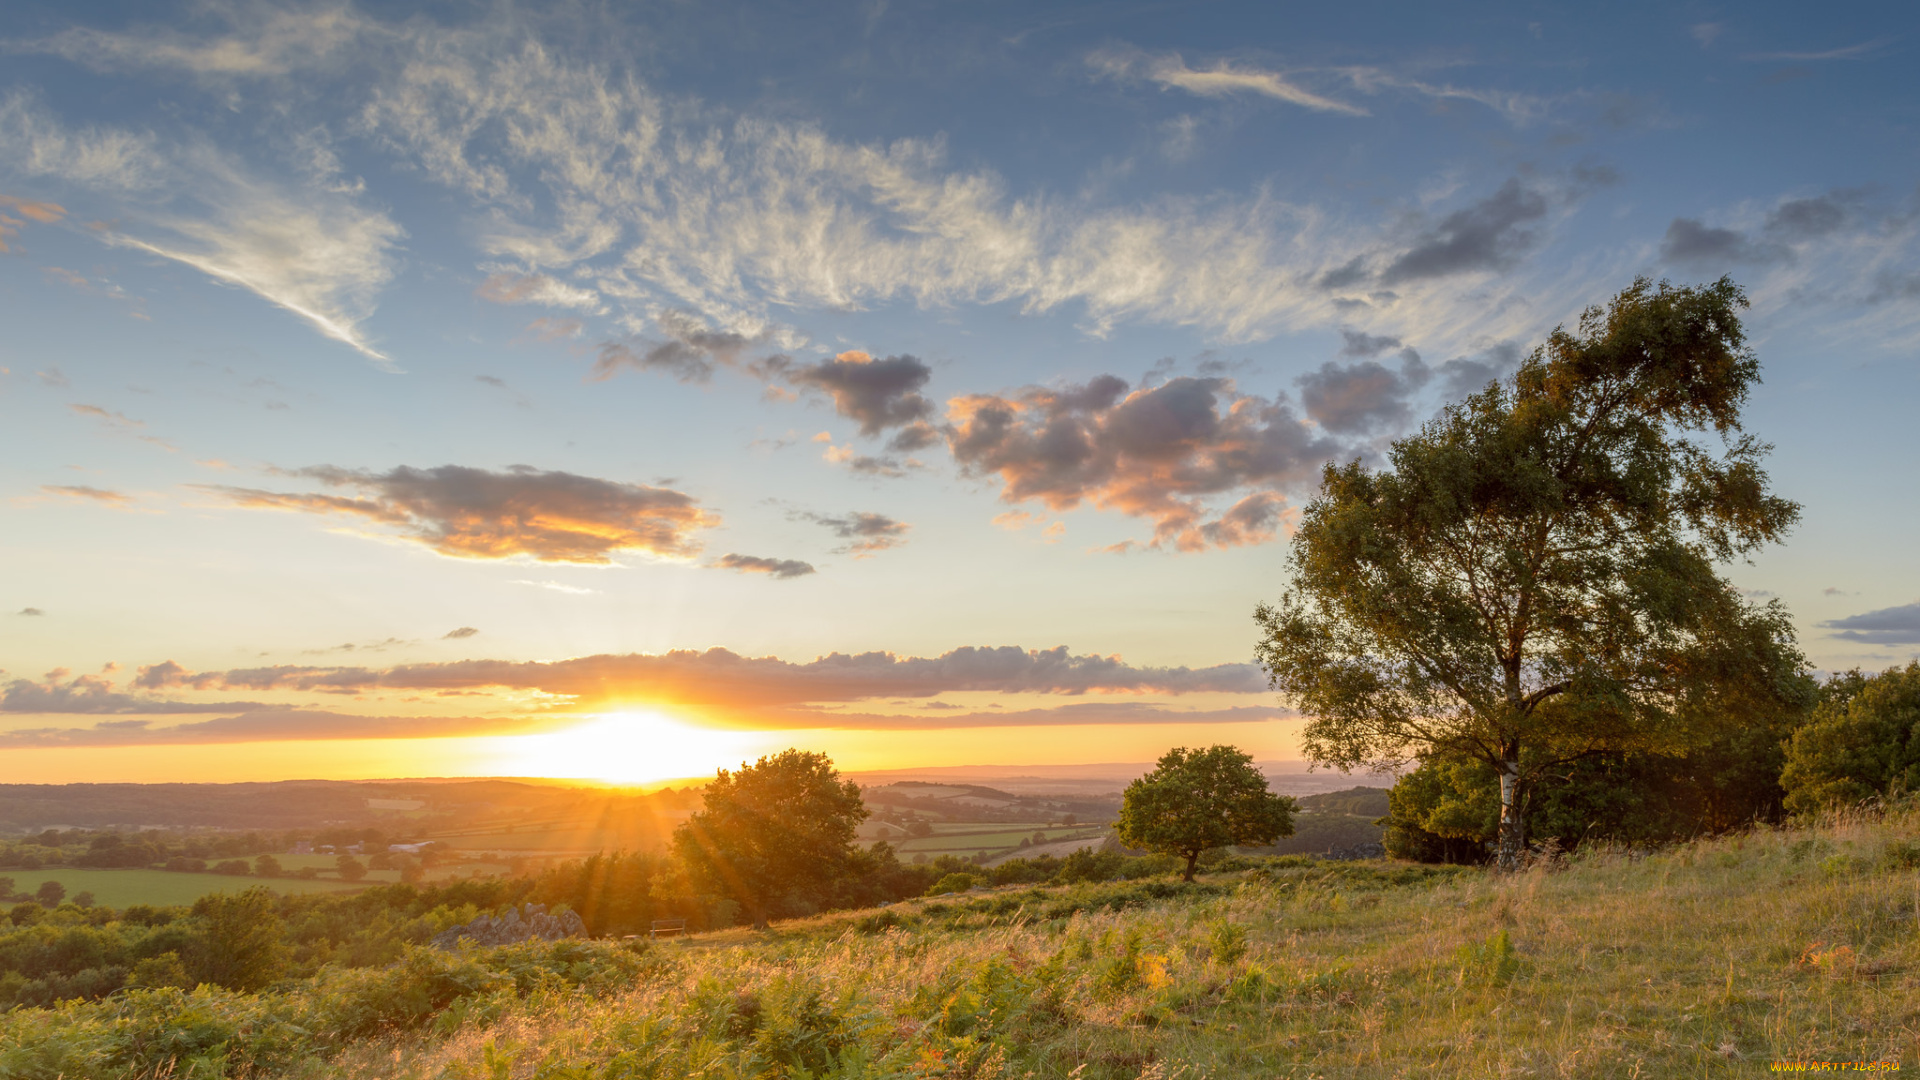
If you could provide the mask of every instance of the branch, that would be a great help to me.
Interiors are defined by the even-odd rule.
[[[1565,692],[1570,688],[1570,684],[1564,681],[1543,687],[1524,697],[1521,702],[1524,712],[1528,714],[1539,704],[1548,698]]]

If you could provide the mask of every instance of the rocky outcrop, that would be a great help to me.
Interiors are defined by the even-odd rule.
[[[522,909],[510,909],[502,916],[481,915],[469,923],[454,927],[435,936],[431,941],[432,947],[452,951],[464,939],[483,946],[505,945],[533,939],[553,941],[569,937],[586,937],[588,932],[585,924],[577,913],[565,909],[557,915],[546,913],[545,905],[529,904]]]

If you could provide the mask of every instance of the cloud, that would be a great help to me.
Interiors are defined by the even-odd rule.
[[[718,516],[699,508],[692,497],[668,489],[516,466],[501,472],[449,465],[426,470],[403,466],[381,473],[324,466],[289,471],[285,475],[313,479],[329,487],[359,491],[363,497],[281,493],[218,485],[197,485],[247,507],[357,516],[443,554],[462,558],[495,559],[525,556],[543,562],[606,564],[617,551],[637,551],[661,557],[688,558],[701,549],[693,533],[718,524]]]
[[[746,573],[764,573],[775,579],[791,579],[816,573],[815,569],[810,563],[792,559],[779,559],[739,554],[728,554],[721,557],[715,564],[719,568],[730,569]]]
[[[392,364],[360,331],[359,324],[372,311],[375,294],[393,276],[392,250],[406,234],[395,221],[357,202],[359,185],[340,174],[329,150],[311,158],[317,163],[303,181],[292,183],[262,177],[200,139],[167,140],[106,128],[70,129],[19,91],[0,100],[0,153],[17,173],[70,183],[111,199],[127,222],[99,233],[104,242],[189,265],[220,282],[245,289],[303,319],[327,337],[346,344],[384,367]]]
[[[552,727],[550,718],[521,715],[485,717],[376,716],[262,706],[239,714],[195,722],[155,727],[147,720],[107,721],[87,727],[16,729],[0,732],[0,747],[14,750],[71,747],[253,743],[257,742],[446,737],[519,734]]]
[[[1522,227],[1545,218],[1548,206],[1545,197],[1512,178],[1481,202],[1451,213],[1407,251],[1392,261],[1381,274],[1381,282],[1388,285],[1482,271],[1501,270],[1510,266],[1539,242],[1539,231]]]
[[[1775,204],[1756,223],[1749,218],[1747,229],[1710,226],[1694,218],[1674,218],[1661,244],[1661,256],[1669,262],[1711,270],[1735,264],[1762,265],[1793,262],[1803,255],[1817,253],[1820,246],[1871,222],[1863,222],[1864,206],[1860,191],[1836,190],[1818,196],[1785,199]]]
[[[832,516],[813,513],[800,513],[797,517],[828,527],[837,537],[849,541],[835,553],[851,553],[858,557],[868,556],[879,551],[903,545],[910,525],[881,514],[868,512],[856,512],[842,516]]]
[[[666,308],[692,311],[710,326],[731,327],[777,309],[859,310],[897,301],[933,308],[1006,302],[1029,314],[1076,306],[1089,333],[1104,334],[1121,318],[1186,326],[1223,340],[1255,340],[1285,329],[1333,324],[1343,312],[1311,279],[1321,261],[1338,264],[1379,246],[1381,228],[1266,191],[1114,204],[1093,193],[1014,192],[997,172],[954,167],[940,138],[854,144],[831,137],[817,126],[729,114],[658,94],[632,68],[583,63],[516,33],[422,29],[418,43],[377,76],[361,116],[371,137],[432,180],[472,200],[486,229],[481,244],[491,256],[592,288],[636,319]],[[1440,348],[1454,321],[1500,337],[1521,331],[1510,308],[1437,291],[1405,295],[1398,312]],[[1231,66],[1221,71],[1163,71],[1193,87],[1264,93],[1261,74]],[[1593,290],[1568,282],[1568,310]]]
[[[19,616],[36,617],[41,617],[46,615],[45,610],[35,607],[25,607],[15,614]]]
[[[1357,116],[1369,115],[1364,108],[1329,98],[1302,88],[1282,73],[1234,64],[1223,60],[1206,69],[1197,70],[1189,67],[1177,53],[1154,57],[1133,49],[1109,49],[1095,52],[1088,57],[1088,65],[1101,75],[1121,79],[1143,78],[1158,84],[1164,89],[1179,89],[1202,97],[1220,97],[1248,93],[1276,99],[1311,110]]]
[[[1920,644],[1920,602],[1883,609],[1821,623],[1824,627],[1838,632],[1832,636],[1845,640],[1880,645]]]
[[[772,335],[766,330],[750,335],[728,330],[711,330],[687,312],[669,311],[656,316],[655,322],[667,339],[660,341],[607,342],[602,344],[591,376],[596,379],[608,379],[623,368],[647,371],[662,371],[685,383],[703,383],[710,379],[716,366],[737,366],[744,352],[769,341]]]
[[[746,657],[726,649],[590,656],[550,662],[475,660],[402,665],[385,669],[287,665],[197,674],[172,670],[156,684],[236,691],[533,690],[581,705],[642,699],[681,704],[747,708],[900,698],[928,699],[949,692],[1031,693],[1075,696],[1090,693],[1157,694],[1216,693],[1261,694],[1268,692],[1265,674],[1253,663],[1225,664],[1204,668],[1131,666],[1116,656],[1074,655],[1065,646],[1043,650],[1002,647],[963,647],[934,657],[903,656],[889,652],[833,653],[800,664],[775,657]]]
[[[506,304],[530,303],[554,307],[578,308],[596,312],[603,310],[599,297],[594,291],[566,284],[546,275],[537,273],[521,274],[502,272],[490,275],[475,289],[475,296],[493,303]]]
[[[1404,429],[1413,418],[1411,399],[1433,376],[1416,351],[1403,348],[1401,371],[1395,372],[1371,359],[1343,365],[1331,362],[1298,378],[1303,406],[1310,417],[1329,431],[1345,435],[1363,435]],[[1398,344],[1397,339],[1375,339]]]
[[[1782,255],[1780,251],[1755,244],[1739,231],[1710,227],[1695,219],[1676,218],[1670,224],[1661,244],[1661,257],[1667,261],[1694,266],[1714,267],[1734,263],[1761,263],[1773,261]]]
[[[1809,62],[1862,59],[1872,55],[1891,42],[1893,38],[1884,37],[1828,50],[1764,52],[1745,54],[1740,59],[1756,62],[1777,61]]]
[[[442,635],[442,640],[459,640],[473,637],[480,633],[479,629],[469,626],[461,626]]]
[[[144,421],[133,419],[120,412],[108,410],[100,406],[84,403],[70,403],[68,408],[76,414],[96,420],[109,431],[119,434],[130,435],[140,440],[160,447],[170,452],[178,451],[178,447],[168,440],[156,436],[140,433],[146,426]]]
[[[1029,387],[1011,396],[969,395],[948,402],[948,447],[965,472],[1000,477],[1002,500],[1013,505],[1036,500],[1057,513],[1087,502],[1154,522],[1153,547],[1169,545],[1183,551],[1271,540],[1281,492],[1313,482],[1323,462],[1342,453],[1340,444],[1311,432],[1282,397],[1270,400],[1238,394],[1228,379],[1177,377],[1157,387],[1129,392],[1125,380],[1103,375],[1085,384],[1063,388]],[[1207,522],[1207,499],[1250,488],[1260,488],[1239,501],[1228,516]]]
[[[1711,47],[1725,30],[1724,24],[1713,22],[1701,22],[1689,27],[1689,34],[1704,48]]]
[[[524,332],[534,340],[545,342],[579,337],[584,329],[584,325],[579,319],[557,319],[546,317],[540,317],[527,324]]]
[[[601,595],[599,590],[578,586],[550,580],[533,580],[519,579],[510,583],[545,589],[569,595]]]
[[[74,27],[36,41],[13,43],[13,48],[55,55],[102,73],[123,74],[127,69],[141,67],[184,72],[207,79],[281,76],[330,64],[343,54],[368,45],[368,39],[391,36],[382,27],[359,16],[350,7],[318,5],[287,10],[267,5],[222,5],[216,11],[235,25],[233,33],[210,39],[193,36],[163,25],[147,25],[125,34]]]
[[[852,350],[817,364],[793,367],[784,373],[791,383],[829,395],[838,414],[857,421],[862,435],[873,437],[890,428],[914,425],[933,415],[934,406],[919,392],[930,380],[931,368],[915,357],[905,354],[876,360],[864,351]],[[913,439],[918,447],[926,445],[933,439],[920,440],[917,428]]]
[[[134,501],[132,497],[120,492],[83,485],[43,485],[41,490],[50,494],[72,498],[93,501],[117,508],[128,506]]]
[[[0,193],[0,254],[10,251],[8,241],[16,237],[25,219],[45,224],[57,222],[65,217],[65,209],[57,204],[24,199]]]
[[[81,713],[86,714],[168,714],[222,712],[266,707],[248,702],[185,703],[117,692],[109,679],[99,675],[72,675],[66,668],[49,671],[39,682],[23,678],[8,681],[0,691],[0,713],[41,714]],[[152,689],[183,684],[156,681]],[[138,679],[134,683],[135,688],[148,688]]]
[[[1521,358],[1521,348],[1515,342],[1500,342],[1478,354],[1450,359],[1438,365],[1437,371],[1442,380],[1442,396],[1448,400],[1457,400],[1481,391],[1490,383],[1504,378],[1518,368]]]

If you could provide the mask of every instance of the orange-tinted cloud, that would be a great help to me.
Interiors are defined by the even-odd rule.
[[[1036,500],[1057,513],[1084,502],[1153,521],[1151,546],[1193,551],[1266,542],[1276,537],[1285,504],[1284,492],[1311,484],[1323,463],[1342,454],[1342,446],[1301,421],[1287,402],[1237,394],[1230,379],[1182,377],[1129,393],[1124,380],[1104,375],[1083,385],[1064,388],[1028,387],[1011,396],[971,395],[949,401],[947,444],[962,468],[976,475],[995,474],[1002,480],[1002,501],[1015,504]],[[1209,500],[1244,492],[1227,511],[1215,513]]]
[[[450,465],[429,469],[402,467],[380,473],[323,466],[286,473],[359,493],[357,497],[321,494],[284,493],[217,485],[201,485],[243,506],[359,517],[450,556],[487,560],[523,556],[546,562],[605,564],[619,551],[638,551],[658,556],[687,558],[701,550],[694,533],[718,524],[718,516],[700,508],[692,497],[669,489],[516,466],[500,472]]]
[[[62,220],[66,213],[64,208],[54,203],[34,201],[0,194],[0,253],[10,251],[8,241],[17,236],[20,228],[25,224],[24,219],[44,224],[50,224]]]
[[[170,661],[140,668],[133,685],[145,689],[212,689],[235,691],[415,690],[533,690],[579,704],[634,700],[737,707],[755,707],[895,698],[928,698],[953,691],[1079,695],[1091,692],[1175,694],[1192,693],[1266,693],[1266,677],[1255,664],[1225,664],[1204,668],[1135,667],[1115,656],[1073,655],[1064,646],[1045,650],[1000,647],[963,647],[935,657],[913,657],[878,651],[858,654],[833,653],[801,664],[774,657],[746,657],[725,649],[681,650],[658,654],[609,654],[549,662],[475,660],[401,665],[387,668],[285,665],[195,674]]]
[[[113,507],[124,507],[134,502],[132,497],[120,492],[83,485],[43,485],[41,490],[48,494],[98,502]]]

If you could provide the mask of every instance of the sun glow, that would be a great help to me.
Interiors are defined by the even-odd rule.
[[[497,763],[494,774],[601,780],[618,783],[637,783],[686,777],[711,776],[717,768],[732,766],[757,752],[764,752],[754,732],[721,730],[688,724],[654,711],[626,711],[602,714],[574,726],[540,734],[488,738],[488,753]]]

